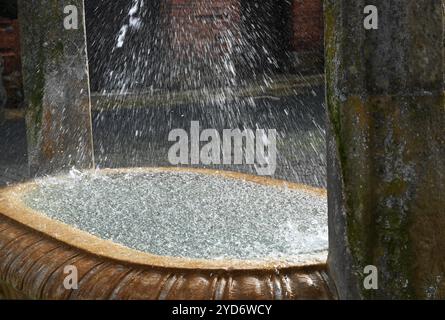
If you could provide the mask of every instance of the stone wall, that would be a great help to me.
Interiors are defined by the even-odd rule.
[[[6,108],[16,108],[21,106],[23,101],[22,87],[21,68],[20,45],[20,38],[18,21],[0,17],[0,55],[3,61],[3,71],[1,75],[6,93],[7,97]]]

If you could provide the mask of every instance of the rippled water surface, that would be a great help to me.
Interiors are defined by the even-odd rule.
[[[104,239],[110,240],[128,247],[157,255],[204,259],[285,259],[301,254],[327,249],[327,235],[326,198],[306,191],[263,185],[236,179],[199,173],[156,171],[123,174],[77,173],[64,177],[42,179],[38,183],[38,188],[23,198],[26,204],[52,218],[76,227]]]

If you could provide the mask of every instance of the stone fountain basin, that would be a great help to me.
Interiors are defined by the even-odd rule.
[[[0,298],[63,299],[333,299],[326,272],[327,243],[326,194],[324,190],[278,180],[224,171],[177,168],[141,168],[137,169],[112,169],[79,173],[73,172],[66,176],[50,177],[0,190]],[[73,268],[77,270],[78,289],[67,288],[63,285]]]

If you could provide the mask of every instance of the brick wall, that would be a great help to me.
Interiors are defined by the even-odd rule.
[[[191,49],[190,53],[202,55],[212,55],[223,52],[228,48],[224,48],[225,42],[220,40],[224,37],[228,37],[227,32],[236,32],[236,27],[239,23],[239,0],[215,0],[211,1],[205,0],[169,0],[169,13],[171,21],[170,30],[172,44],[173,48],[186,48]]]
[[[174,45],[178,47],[189,45],[201,53],[205,51],[205,46],[211,44],[216,43],[219,36],[229,30],[236,34],[241,28],[240,24],[241,20],[240,14],[241,10],[242,0],[169,0],[169,13],[172,18],[172,29],[174,33]],[[298,51],[323,48],[323,11],[322,0],[292,0],[291,9],[290,21],[292,33],[292,50]]]
[[[0,18],[0,54],[4,63],[4,68],[2,76],[8,99],[6,107],[13,108],[21,106],[22,100],[21,56],[20,52],[20,48],[19,25],[17,20],[12,20],[4,18]]]
[[[321,49],[323,46],[323,34],[324,30],[323,17],[323,7],[322,0],[293,0],[292,9],[293,48],[296,51],[311,49]]]
[[[108,75],[113,72],[115,79],[124,81],[130,89],[144,87],[183,89],[182,85],[195,87],[210,86],[224,86],[233,82],[228,75],[233,68],[237,76],[248,81],[256,74],[261,78],[263,70],[270,74],[291,72],[322,72],[323,66],[323,39],[322,0],[150,0],[149,12],[143,17],[144,23],[140,30],[128,34],[124,47],[118,50],[109,50],[115,46],[116,37],[122,24],[122,12],[128,12],[129,0],[114,0],[112,7],[107,0],[96,1],[86,1],[87,29],[89,45],[91,81],[93,91],[104,89],[118,89],[120,81],[111,82]],[[134,60],[134,53],[140,55]],[[145,64],[148,68],[139,68]]]
[[[182,66],[183,75],[175,73],[175,81],[186,83],[185,79],[198,79],[197,86],[200,78],[209,77],[214,82],[218,80],[218,66],[224,67],[224,62],[233,62],[237,71],[238,76],[250,78],[252,74],[259,74],[263,71],[280,73],[292,70],[312,72],[313,66],[322,64],[323,30],[322,0],[293,0],[288,3],[284,2],[278,3],[273,0],[266,0],[262,2],[251,0],[168,0],[164,14],[169,18],[169,41],[172,55],[171,61]],[[288,59],[291,52],[295,53],[299,57]],[[202,79],[206,84],[209,80]],[[221,59],[222,55],[228,59]]]
[[[171,86],[183,89],[198,88],[205,86],[225,86],[231,84],[226,72],[220,70],[228,67],[224,63],[233,59],[232,45],[240,38],[237,31],[240,19],[239,6],[239,0],[168,0],[163,16],[167,15],[168,26],[167,26],[170,50],[168,52],[172,73],[170,74]]]

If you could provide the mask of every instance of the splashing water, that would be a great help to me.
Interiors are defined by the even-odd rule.
[[[299,46],[296,36],[300,27],[295,2],[267,0],[261,2],[250,0],[188,0],[179,2],[155,0],[116,0],[111,7],[107,0],[86,1],[87,31],[92,97],[95,158],[99,167],[168,167],[169,134],[174,128],[189,131],[192,121],[198,121],[202,129],[275,129],[277,133],[277,168],[274,177],[319,187],[326,187],[325,116],[321,50]],[[275,258],[326,249],[327,239],[326,200],[301,191],[276,189],[239,181],[212,178],[195,174],[95,175],[73,172],[73,177],[48,179],[25,200],[33,207],[56,219],[72,224],[91,233],[137,249],[163,255],[203,258],[229,258],[252,259]],[[200,166],[255,174],[255,166],[245,164]]]
[[[278,129],[278,169],[274,177],[321,187],[326,187],[325,116],[322,65],[318,52],[298,51],[295,47],[294,30],[299,25],[287,14],[294,11],[291,2],[265,0],[259,5],[257,1],[202,1],[183,1],[180,6],[171,1],[117,1],[112,7],[105,1],[87,2],[87,24],[93,95],[95,156],[100,167],[145,166],[169,166],[167,155],[171,144],[167,141],[168,133],[177,127],[189,131],[191,121],[199,121],[203,128],[222,129]],[[254,173],[252,166],[218,166],[214,168]],[[299,63],[306,54],[313,63],[310,68]]]
[[[118,48],[122,48],[124,44],[125,38],[128,31],[128,28],[133,28],[137,30],[141,27],[141,22],[142,24],[140,17],[136,16],[136,14],[140,8],[142,8],[144,4],[144,0],[133,0],[132,6],[128,14],[129,18],[129,20],[128,24],[124,24],[121,28],[118,35],[116,47]]]
[[[168,171],[104,174],[99,171],[95,173],[72,172],[69,176],[39,180],[37,189],[23,197],[27,205],[54,219],[61,221],[97,236],[141,251],[164,256],[204,259],[237,259],[268,260],[272,259],[291,260],[295,256],[327,250],[326,197],[301,189],[296,190],[257,184],[241,180],[190,172],[174,172]]]

